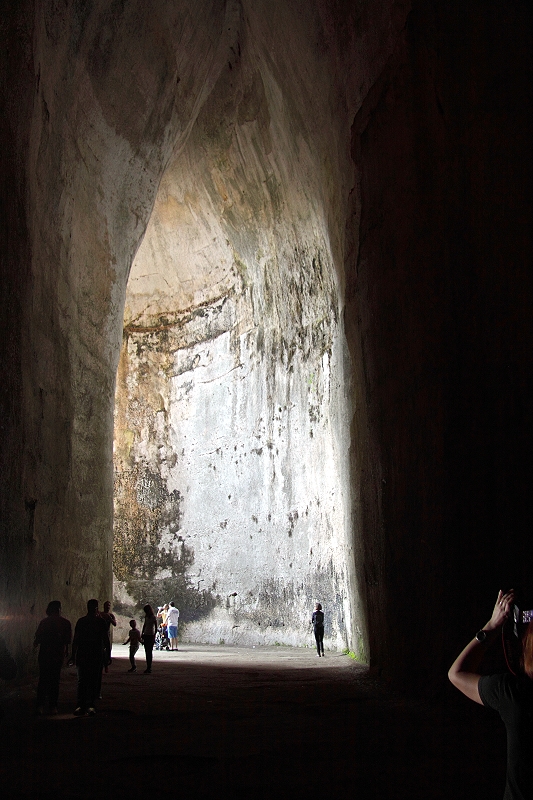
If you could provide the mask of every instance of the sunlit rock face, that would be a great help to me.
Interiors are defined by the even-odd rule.
[[[331,647],[351,646],[354,623],[353,575],[348,464],[350,402],[345,390],[349,380],[342,320],[341,267],[337,245],[343,234],[335,213],[343,195],[331,196],[332,151],[338,149],[339,123],[331,118],[328,91],[312,96],[299,93],[299,67],[291,81],[280,77],[272,62],[277,50],[263,50],[244,35],[193,127],[186,147],[172,160],[163,177],[144,239],[132,266],[126,297],[123,345],[118,373],[115,418],[115,574],[126,606],[174,599],[181,610],[185,638],[214,642],[304,644],[310,641],[309,619],[315,602],[322,601],[327,611],[326,639]],[[303,66],[311,64],[307,46],[294,36]]]

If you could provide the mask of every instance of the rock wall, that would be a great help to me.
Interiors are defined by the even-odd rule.
[[[187,637],[208,641],[280,641],[300,644],[308,638],[309,608],[319,599],[328,607],[332,643],[347,645],[345,616],[349,614],[346,574],[349,555],[346,533],[348,488],[343,482],[342,460],[346,460],[347,445],[336,425],[343,419],[342,342],[333,322],[312,351],[272,362],[271,349],[264,353],[264,329],[258,326],[237,336],[233,327],[213,337],[207,328],[204,340],[173,351],[172,335],[165,335],[162,344],[157,334],[126,333],[120,376],[126,383],[117,387],[115,522],[115,574],[124,579],[136,602],[161,602],[175,597],[187,624]],[[283,346],[278,337],[267,336],[268,345]]]
[[[353,245],[347,266],[346,331],[352,354],[358,410],[352,428],[352,461],[360,526],[375,535],[360,539],[356,562],[369,616],[369,643],[377,667],[410,682],[414,688],[441,687],[449,665],[479,623],[488,618],[499,587],[531,587],[532,537],[531,379],[532,333],[531,150],[524,144],[531,138],[531,54],[532,8],[525,3],[476,5],[415,3],[393,53],[353,121],[351,148],[358,175],[349,224]]]
[[[314,603],[321,600],[327,611],[327,642],[336,648],[351,645],[363,633],[354,615],[351,498],[348,469],[350,400],[345,390],[349,380],[341,315],[342,300],[336,244],[342,237],[333,213],[341,198],[326,193],[332,167],[324,154],[337,146],[338,129],[327,104],[328,94],[317,93],[306,109],[294,86],[300,76],[282,79],[269,61],[276,53],[258,47],[245,30],[192,130],[185,148],[171,161],[163,177],[146,234],[133,265],[126,295],[124,338],[118,375],[115,420],[115,575],[130,596],[130,607],[148,602],[160,604],[174,598],[181,610],[185,638],[216,642],[304,644],[310,641],[309,619]]]

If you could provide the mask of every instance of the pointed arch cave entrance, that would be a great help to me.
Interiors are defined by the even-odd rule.
[[[342,293],[329,196],[325,196],[319,169],[313,162],[321,158],[301,136],[287,136],[292,121],[284,112],[270,118],[272,106],[281,102],[257,72],[242,87],[234,114],[220,123],[223,93],[215,91],[195,123],[184,150],[171,159],[162,179],[146,233],[132,266],[126,296],[123,342],[117,376],[114,449],[115,487],[114,558],[115,604],[125,619],[147,602],[156,605],[174,599],[181,611],[181,634],[187,640],[213,643],[301,645],[309,641],[308,619],[313,602],[322,601],[328,610],[326,638],[330,648],[357,647],[355,610],[348,460],[350,410],[345,388],[347,363],[342,320]]]

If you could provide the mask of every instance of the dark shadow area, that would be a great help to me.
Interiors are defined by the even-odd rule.
[[[126,675],[127,660],[116,658],[103,682],[103,696],[97,717],[73,718],[76,678],[73,668],[64,671],[59,717],[33,718],[32,692],[26,686],[8,702],[2,723],[4,743],[0,778],[6,798],[129,798],[133,796],[204,798],[294,798],[313,796],[385,800],[411,798],[464,800],[474,797],[498,800],[503,795],[505,740],[501,724],[491,713],[459,698],[432,704],[410,701],[370,676],[367,669],[334,652],[317,662],[311,651],[283,649],[276,666],[274,649],[243,650],[221,649],[220,663],[207,663],[201,646],[185,645],[173,662],[155,659],[153,675],[143,676],[144,663],[139,659],[137,675]]]

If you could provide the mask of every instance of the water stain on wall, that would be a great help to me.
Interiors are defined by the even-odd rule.
[[[133,614],[149,602],[153,607],[173,600],[180,609],[180,619],[184,622],[199,619],[213,608],[216,601],[209,591],[196,588],[187,576],[187,571],[194,562],[194,550],[188,547],[180,534],[182,495],[178,490],[169,491],[162,476],[138,465],[130,470],[115,473],[115,503],[118,512],[115,516],[114,557],[114,572],[117,580],[122,581],[129,596],[133,599],[133,603],[115,603],[116,610],[125,614]]]

